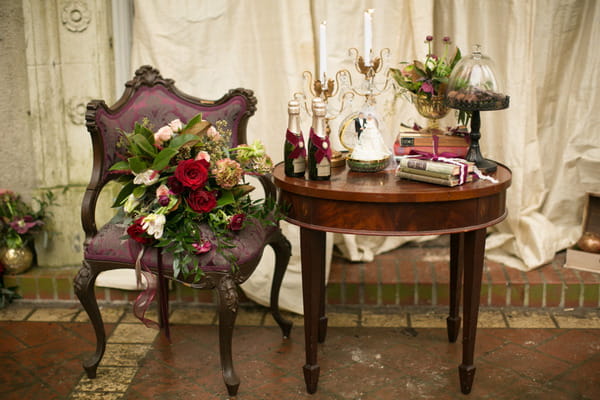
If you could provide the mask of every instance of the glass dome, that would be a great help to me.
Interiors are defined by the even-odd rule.
[[[446,104],[450,107],[463,110],[497,110],[507,108],[509,103],[509,97],[505,95],[497,80],[492,60],[481,53],[481,45],[475,45],[472,54],[461,59],[454,68],[449,78],[449,82],[446,97]]]

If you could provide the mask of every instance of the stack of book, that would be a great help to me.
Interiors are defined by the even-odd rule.
[[[396,177],[452,187],[469,182],[473,180],[472,174],[474,163],[466,161],[468,174],[465,179],[461,182],[461,166],[441,161],[424,160],[407,157],[401,157],[398,162],[398,166],[396,172]]]
[[[465,157],[468,151],[470,143],[470,137],[466,134],[462,133],[458,134],[444,134],[442,133],[434,134],[427,132],[400,132],[397,136],[394,146],[394,151],[395,155],[399,156],[411,154],[411,151],[419,151],[423,152],[434,153],[434,135],[437,141],[437,146],[436,150],[437,154],[445,153],[452,153],[459,157]]]

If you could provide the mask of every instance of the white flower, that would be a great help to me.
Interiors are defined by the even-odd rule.
[[[155,239],[159,239],[163,236],[163,231],[166,220],[165,216],[161,214],[150,214],[142,219],[142,227],[149,235],[153,235]]]
[[[139,199],[137,198],[132,194],[130,194],[127,198],[127,199],[123,207],[124,207],[124,211],[127,213],[131,213],[140,203]]]
[[[159,177],[159,175],[158,171],[153,171],[155,170],[148,169],[138,174],[134,173],[135,177],[133,181],[134,184],[143,184],[147,186],[149,186],[157,182]]]
[[[180,119],[175,119],[168,124],[170,128],[171,128],[173,132],[180,132],[183,127],[183,125]]]

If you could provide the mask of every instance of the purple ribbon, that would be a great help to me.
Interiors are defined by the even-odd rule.
[[[130,239],[127,241],[130,254],[132,257],[136,257],[136,282],[140,285],[142,275],[146,278],[147,284],[146,289],[142,290],[136,298],[133,305],[133,313],[146,327],[160,329],[159,324],[155,321],[149,319],[145,317],[146,312],[154,299],[157,291],[157,280],[146,265],[142,261],[142,260],[146,247],[137,243]]]
[[[306,149],[304,144],[304,140],[302,134],[297,135],[288,130],[286,132],[286,142],[290,143],[293,147],[293,149],[289,156],[291,159],[302,158],[306,158]]]
[[[312,127],[311,126],[310,135],[310,141],[317,149],[315,153],[315,159],[317,163],[321,162],[323,158],[327,158],[328,162],[331,160],[332,152],[328,136],[323,137],[317,136]]]

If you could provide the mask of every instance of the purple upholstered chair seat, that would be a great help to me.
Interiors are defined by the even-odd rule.
[[[143,246],[132,239],[121,239],[126,233],[127,225],[118,223],[107,223],[90,242],[85,252],[85,259],[131,264],[135,264],[137,258]],[[254,220],[248,220],[244,229],[234,233],[232,241],[234,247],[229,250],[237,261],[237,265],[242,265],[260,256],[269,235],[276,231],[277,227],[272,225],[264,226]],[[214,244],[213,249],[198,256],[199,264],[203,271],[229,271],[231,266],[222,255],[218,253]],[[154,272],[158,270],[157,259],[157,248],[149,247],[143,253],[142,264]],[[173,256],[167,251],[163,251],[162,255],[163,273],[167,276],[173,276]],[[215,236],[206,224],[202,224],[198,226],[204,238],[215,244]]]

